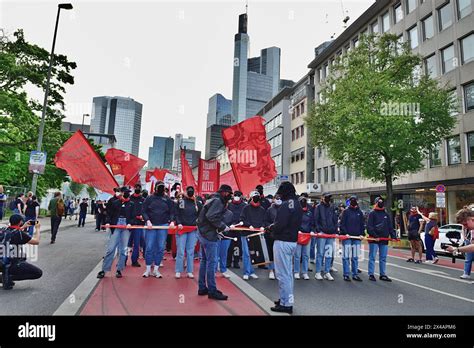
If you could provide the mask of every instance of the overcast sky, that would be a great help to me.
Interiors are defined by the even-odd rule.
[[[209,97],[218,92],[231,100],[232,92],[232,74],[234,35],[237,31],[239,14],[245,12],[245,1],[189,1],[183,2],[150,0],[142,1],[111,1],[72,0],[75,10],[62,12],[55,52],[65,54],[79,66],[74,70],[75,84],[67,88],[65,99],[67,105],[66,120],[81,124],[83,113],[91,114],[92,97],[102,95],[131,97],[143,104],[143,110],[140,145],[140,156],[148,160],[148,150],[154,135],[169,136],[180,132],[185,136],[193,135],[197,137],[197,149],[204,152],[206,120]],[[262,48],[276,46],[281,47],[281,78],[297,81],[308,71],[307,66],[314,56],[314,47],[343,31],[343,8],[351,18],[350,24],[372,4],[374,0],[352,0],[274,1],[250,0],[248,11],[248,33],[250,37],[250,56],[258,56]],[[27,40],[50,50],[58,1],[0,0],[0,28],[11,34],[18,28],[24,29]]]

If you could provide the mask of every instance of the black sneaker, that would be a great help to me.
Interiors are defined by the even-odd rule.
[[[293,307],[291,306],[287,306],[277,305],[274,307],[270,307],[271,311],[285,313],[292,314],[293,312]]]
[[[274,300],[274,304],[277,306],[281,305],[280,304],[280,299],[279,299],[275,301]]]
[[[51,240],[50,244],[55,244],[55,241],[53,240]]]
[[[116,273],[116,278],[122,278],[122,274],[120,270],[117,270]]]
[[[376,281],[376,279],[374,275],[369,275],[369,280],[374,281]]]
[[[351,281],[349,276],[345,275],[343,277],[344,281]]]
[[[354,276],[351,278],[355,281],[359,281],[360,282],[363,280],[357,275],[355,276]]]
[[[405,261],[407,262],[414,262],[416,261],[412,258],[410,258]]]
[[[217,290],[216,292],[210,293],[209,292],[208,297],[209,299],[222,300],[227,300],[228,298],[228,296],[223,294],[223,293]]]
[[[388,282],[392,282],[392,281],[388,276],[384,275],[383,275],[379,277],[380,280]]]
[[[133,262],[135,263],[132,263],[132,267],[141,267],[141,264],[137,262]]]
[[[200,296],[204,296],[209,294],[207,293],[209,293],[207,288],[205,289],[199,289],[198,291],[198,295]]]
[[[97,278],[100,279],[104,278],[105,274],[105,272],[104,271],[100,271],[97,275]]]

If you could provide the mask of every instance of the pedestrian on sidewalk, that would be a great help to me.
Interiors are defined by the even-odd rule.
[[[4,194],[4,189],[2,185],[0,185],[0,221],[3,220],[4,213],[4,209],[6,202],[7,197],[5,193]]]
[[[420,233],[422,228],[422,223],[423,219],[418,207],[412,207],[409,214],[408,221],[408,239],[410,243],[411,251],[411,258],[408,259],[407,262],[414,262],[419,264],[422,263],[422,249]],[[415,255],[417,251],[419,255],[419,259],[415,261]]]
[[[379,270],[380,274],[379,279],[383,281],[391,282],[391,279],[386,274],[386,260],[388,252],[388,240],[379,240],[379,238],[395,238],[396,236],[392,223],[392,219],[385,209],[384,200],[381,196],[375,199],[375,204],[373,210],[369,213],[367,225],[367,231],[370,237],[376,240],[369,240],[369,257],[368,268],[369,280],[376,281],[374,274],[375,270],[375,264],[377,253],[379,253]]]
[[[303,279],[308,280],[310,279],[308,274],[309,262],[309,258],[310,238],[301,245],[299,241],[297,244],[294,260],[294,278],[299,281],[300,277],[300,268],[302,275]],[[299,232],[303,233],[308,234],[314,230],[314,217],[312,211],[309,206],[305,197],[300,197],[299,201],[303,211],[302,222],[300,227]]]
[[[25,197],[24,193],[20,193],[17,197],[14,204],[13,203],[13,208],[12,213],[14,214],[18,214],[24,216],[25,202]]]
[[[105,230],[105,228],[101,227],[101,226],[105,225],[106,213],[106,207],[104,201],[100,200],[97,201],[96,218],[96,231]]]
[[[128,246],[128,241],[130,236],[130,232],[129,228],[133,221],[134,205],[130,200],[130,189],[123,187],[120,199],[114,201],[111,206],[110,213],[107,217],[107,222],[106,227],[113,225],[119,225],[126,226],[126,228],[116,228],[110,232],[110,236],[107,245],[107,247],[102,266],[102,270],[98,273],[97,278],[102,279],[105,275],[105,273],[111,271],[113,260],[117,251],[118,259],[116,273],[116,278],[122,278],[122,271],[125,267],[125,261],[127,256]]]
[[[215,194],[208,199],[201,210],[197,221],[198,235],[197,235],[201,245],[201,256],[199,272],[198,291],[198,296],[203,296],[208,295],[208,299],[223,300],[228,300],[227,296],[217,289],[215,277],[215,273],[217,257],[218,240],[222,237],[220,234],[231,230],[224,222],[224,216],[227,210],[226,206],[232,194],[232,189],[229,185],[223,184]]]
[[[176,236],[177,254],[175,268],[175,277],[178,279],[184,271],[184,257],[186,253],[186,272],[188,278],[194,278],[193,272],[194,268],[194,252],[197,241],[197,229],[190,232],[180,234],[179,231],[184,226],[195,226],[197,222],[197,219],[202,208],[202,204],[195,199],[195,192],[193,186],[188,186],[186,189],[186,194],[183,194],[178,200],[176,207],[176,221],[178,225],[178,229]],[[222,262],[226,265],[227,257],[227,250],[225,250],[225,258]]]
[[[83,198],[81,203],[79,206],[80,211],[79,214],[79,218],[78,227],[84,227],[87,214],[88,206],[87,199],[85,198]]]
[[[31,238],[33,236],[34,228],[34,224],[37,220],[39,216],[40,205],[38,202],[37,198],[34,194],[27,202],[26,204],[25,215],[25,219],[27,222],[30,221],[34,223],[28,228],[28,233]]]
[[[271,234],[275,242],[273,248],[275,272],[278,281],[280,298],[275,303],[275,307],[271,307],[271,311],[282,312],[291,314],[293,312],[294,294],[293,261],[297,246],[298,232],[302,223],[303,215],[303,210],[297,199],[295,187],[289,182],[282,182],[276,193],[282,197],[282,204],[278,209],[275,222],[266,228]]]
[[[78,199],[75,199],[74,204],[74,211],[75,221],[79,220],[78,219],[80,208],[80,198],[76,198]]]
[[[425,237],[426,257],[426,263],[436,264],[439,260],[434,249],[435,241],[439,238],[438,223],[438,214],[435,212],[430,212],[428,217],[421,214],[422,218],[427,222],[425,226]]]
[[[61,221],[64,211],[61,211],[61,208],[64,209],[64,203],[62,199],[61,192],[56,192],[53,199],[49,202],[48,209],[50,213],[51,219],[51,244],[54,244],[56,242],[56,238]]]

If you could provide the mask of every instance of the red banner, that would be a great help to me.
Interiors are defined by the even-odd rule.
[[[80,130],[79,130],[66,141],[56,154],[54,161],[57,167],[65,170],[74,182],[88,185],[107,193],[114,194],[113,188],[119,186],[115,179],[105,165],[99,155],[98,155]]]
[[[185,156],[185,150],[181,148],[180,160],[181,158],[181,168],[182,184],[182,188],[185,189],[189,186],[192,186],[196,191],[197,185],[195,179],[193,175],[192,170]]]
[[[271,154],[271,148],[266,138],[266,133],[264,125],[264,119],[259,116],[254,116],[222,131],[223,139],[227,148],[229,160],[238,186],[245,196],[258,185],[262,185],[272,180],[276,175],[275,164]]]
[[[135,177],[143,167],[147,161],[140,158],[122,150],[114,148],[111,148],[106,151],[105,157],[108,163],[111,167],[112,171],[115,175],[124,175],[124,186],[130,185],[130,183]]]
[[[198,191],[200,195],[211,194],[217,191],[219,187],[220,163],[215,159],[211,160],[207,160],[199,159],[198,182]]]
[[[233,171],[231,170],[227,172],[221,175],[220,174],[219,185],[228,184],[234,191],[239,190],[239,189],[236,182]]]
[[[165,169],[161,169],[155,168],[154,170],[150,170],[146,171],[146,182],[151,182],[153,177],[156,179],[154,180],[159,180],[163,181],[165,176],[165,175],[169,173],[169,171]]]

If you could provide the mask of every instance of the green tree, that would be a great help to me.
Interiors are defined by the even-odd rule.
[[[45,88],[50,55],[48,51],[36,45],[27,42],[21,29],[16,31],[11,39],[0,37],[0,177],[3,184],[30,187],[32,176],[28,171],[29,152],[36,149],[42,103],[28,96],[26,90],[31,91],[38,90],[42,92]],[[66,180],[66,172],[56,167],[53,160],[55,154],[59,148],[68,138],[71,134],[61,131],[61,122],[63,118],[65,89],[67,85],[72,85],[74,81],[71,71],[76,68],[76,63],[68,61],[67,56],[55,54],[45,123],[43,149],[48,155],[45,173],[38,178],[37,196],[43,196],[48,188],[59,188],[62,182]]]
[[[87,189],[88,194],[91,199],[95,199],[97,197],[97,193],[94,187],[88,186]]]
[[[84,187],[84,185],[79,183],[77,183],[73,181],[71,181],[69,185],[69,187],[70,191],[75,195],[73,196],[78,196],[82,191]]]
[[[388,34],[381,36],[363,36],[358,46],[339,59],[332,68],[330,76],[326,79],[321,92],[321,102],[313,105],[306,120],[312,144],[327,149],[329,157],[338,165],[342,165],[360,172],[362,176],[375,182],[384,182],[386,186],[387,207],[392,207],[393,197],[393,181],[403,175],[419,171],[424,166],[423,161],[440,140],[450,134],[456,121],[450,114],[455,107],[456,102],[452,96],[448,85],[441,86],[439,82],[421,73],[422,58],[412,53],[407,44],[399,45],[395,35]]]

